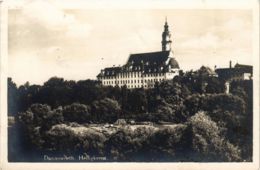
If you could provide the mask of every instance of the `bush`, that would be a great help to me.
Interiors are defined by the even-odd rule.
[[[184,147],[183,142],[184,144],[183,137],[186,127],[186,126],[182,124],[179,124],[174,127],[166,127],[159,130],[154,133],[146,140],[145,147],[148,153],[148,157],[150,161],[181,161],[182,159],[182,154]]]
[[[81,123],[90,122],[92,119],[90,112],[90,107],[86,105],[77,103],[73,103],[73,104],[65,106],[63,109],[63,116],[65,121],[70,122],[76,122]]]
[[[193,156],[191,157],[191,161],[240,161],[241,159],[240,154],[240,150],[236,147],[227,141],[220,133],[221,132],[219,128],[215,122],[210,119],[205,113],[206,112],[199,112],[192,116],[187,123],[188,127],[187,129],[188,133],[187,137],[191,136],[192,140],[187,147],[190,148],[191,153],[189,153]]]
[[[108,98],[106,98],[102,100],[94,101],[92,104],[91,110],[94,114],[95,112],[95,119],[93,119],[97,122],[106,123],[108,122],[111,123],[115,122],[118,118],[121,111],[121,109],[119,103],[115,100]]]
[[[89,155],[103,156],[104,152],[104,150],[103,152],[104,147],[103,143],[105,142],[106,138],[103,134],[80,125],[75,127],[71,127],[70,125],[60,124],[53,126],[50,130],[46,132],[45,141],[46,142],[45,147],[46,150],[51,150],[56,152],[77,153],[81,153],[81,154],[85,153]]]
[[[106,144],[106,152],[107,158],[111,161],[145,161],[149,160],[149,155],[146,144],[148,137],[152,135],[155,131],[153,128],[147,127],[141,127],[133,130],[129,128],[130,129],[126,128],[118,130],[115,134],[112,134],[110,138],[106,141],[105,146]]]

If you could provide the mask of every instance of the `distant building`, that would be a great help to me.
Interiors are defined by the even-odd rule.
[[[218,77],[222,80],[226,81],[241,80],[251,80],[253,77],[253,67],[249,65],[242,65],[237,63],[233,68],[232,65],[231,60],[230,62],[230,67],[228,68],[220,68],[215,70],[215,71],[218,75]]]
[[[162,42],[161,40],[162,47],[162,51],[144,53],[132,54],[130,55],[126,64],[121,67],[112,67],[106,68],[101,70],[97,77],[99,81],[101,81],[104,86],[118,86],[120,87],[125,86],[128,88],[150,88],[154,87],[155,82],[160,82],[164,80],[171,79],[179,75],[180,68],[178,63],[174,57],[171,48],[171,35],[169,30],[167,20],[164,26],[164,30],[162,34]]]
[[[230,64],[229,68],[223,68],[215,69],[215,71],[218,75],[219,79],[225,82],[226,89],[226,93],[229,93],[230,89],[230,83],[233,81],[251,80],[252,80],[253,76],[253,66],[247,65],[238,64],[238,63],[233,67],[232,68],[232,63],[230,60]]]

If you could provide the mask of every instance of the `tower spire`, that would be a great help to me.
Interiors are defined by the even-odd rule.
[[[171,39],[171,35],[169,29],[168,30],[167,15],[165,18],[164,32],[163,30],[162,37],[162,43],[161,41],[162,45],[162,51],[167,51],[171,50],[171,43],[172,43]]]

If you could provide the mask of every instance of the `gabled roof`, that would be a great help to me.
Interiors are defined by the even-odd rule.
[[[149,73],[158,73],[167,72],[175,68],[179,69],[179,65],[177,61],[173,58],[171,58],[171,52],[169,51],[160,51],[156,52],[142,53],[135,54],[131,54],[128,59],[127,63],[121,67],[114,67],[106,68],[103,70],[101,72],[97,77],[106,76],[114,76],[118,73],[121,72],[138,71],[142,71],[144,74]]]
[[[154,64],[158,65],[162,64],[166,61],[167,61],[168,58],[170,54],[170,51],[159,51],[157,52],[143,53],[135,54],[131,54],[127,62],[129,64],[139,64],[137,65],[144,63],[144,64],[148,62],[150,63],[148,64]]]

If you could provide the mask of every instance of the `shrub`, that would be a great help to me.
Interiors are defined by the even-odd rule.
[[[192,116],[187,123],[188,127],[187,130],[190,131],[186,134],[191,135],[192,139],[192,140],[187,147],[190,148],[192,157],[191,156],[192,161],[237,161],[241,160],[240,155],[240,150],[236,147],[230,143],[220,134],[220,130],[216,123],[210,119],[211,118],[204,113],[206,112],[199,112]]]
[[[92,104],[91,110],[95,115],[95,119],[93,119],[97,122],[107,123],[106,122],[112,123],[115,122],[118,118],[121,111],[121,109],[119,103],[115,100],[108,98],[106,98],[102,100],[94,101]]]
[[[77,103],[73,103],[73,104],[65,106],[63,109],[63,116],[65,121],[72,122],[76,122],[81,123],[90,122],[92,118],[91,117],[90,111],[90,107],[86,105]]]

